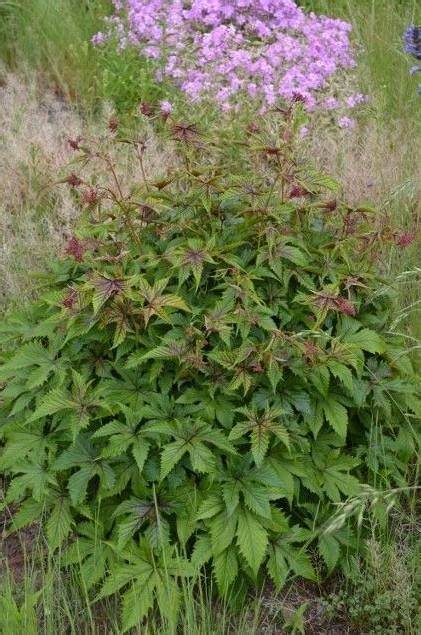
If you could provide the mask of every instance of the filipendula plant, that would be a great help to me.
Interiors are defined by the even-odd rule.
[[[341,201],[335,183],[298,162],[293,136],[300,126],[298,103],[235,134],[201,133],[195,125],[166,120],[166,132],[174,161],[160,180],[149,179],[144,161],[147,145],[143,137],[128,137],[113,118],[108,138],[98,141],[70,140],[76,156],[74,170],[93,160],[107,169],[93,184],[74,172],[65,177],[83,211],[77,234],[69,240],[64,257],[53,262],[40,300],[25,311],[10,315],[1,326],[3,349],[0,371],[1,467],[9,477],[5,504],[17,509],[10,529],[14,530],[41,519],[50,548],[60,550],[63,564],[79,563],[86,587],[98,598],[121,591],[123,631],[139,623],[157,605],[170,620],[176,616],[179,580],[206,567],[212,571],[220,594],[231,597],[269,577],[278,589],[293,575],[312,580],[345,564],[357,541],[352,525],[337,524],[325,531],[339,503],[360,493],[361,485],[376,474],[376,486],[405,487],[409,464],[416,451],[417,382],[401,336],[388,330],[391,292],[379,273],[386,242],[402,245],[402,235],[370,207],[350,207]],[[114,144],[133,152],[133,161],[139,161],[139,184],[126,187],[109,147]],[[379,437],[373,445],[373,421]]]

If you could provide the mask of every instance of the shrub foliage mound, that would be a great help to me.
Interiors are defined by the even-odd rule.
[[[240,143],[201,136],[194,126],[167,121],[167,130],[177,151],[177,162],[159,182],[149,181],[143,165],[144,142],[125,138],[113,120],[109,139],[100,143],[71,141],[81,161],[102,160],[110,174],[99,184],[88,184],[72,173],[67,180],[84,210],[78,236],[69,240],[65,257],[53,264],[42,299],[27,312],[12,315],[0,328],[5,352],[1,368],[1,467],[11,475],[6,504],[19,504],[12,526],[16,529],[43,517],[49,546],[61,550],[64,564],[81,560],[85,585],[101,596],[123,591],[123,629],[131,629],[157,602],[165,615],[176,612],[178,579],[208,566],[222,595],[235,593],[270,576],[278,589],[291,574],[313,579],[345,562],[356,538],[350,523],[328,523],[339,501],[359,494],[361,485],[375,471],[378,484],[404,485],[407,466],[414,449],[413,420],[417,406],[416,381],[400,337],[386,331],[391,301],[376,273],[383,243],[398,235],[369,208],[353,208],[321,195],[335,183],[294,161],[290,110],[276,120],[242,131]],[[138,187],[126,193],[106,144],[122,142],[130,147],[143,175]]]

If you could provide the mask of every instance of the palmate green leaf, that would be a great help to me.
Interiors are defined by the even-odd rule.
[[[106,546],[99,540],[96,551],[87,557],[81,566],[79,557],[76,562],[79,563],[84,583],[87,589],[90,589],[99,583],[105,576],[107,569],[107,560],[106,553],[107,555]]]
[[[212,550],[214,557],[220,553],[233,543],[235,537],[238,517],[238,512],[230,513],[223,511],[211,519],[207,524],[211,538]]]
[[[142,473],[144,465],[149,453],[151,446],[142,430],[137,430],[137,422],[142,416],[121,405],[126,418],[126,423],[114,420],[103,426],[94,433],[93,438],[108,437],[108,443],[103,449],[101,455],[106,458],[124,455],[131,450],[139,469],[139,472]]]
[[[309,556],[305,551],[296,549],[290,549],[287,553],[287,557],[289,565],[295,574],[296,575],[303,578],[314,581],[317,579],[314,569]]]
[[[269,446],[269,434],[267,430],[260,428],[251,431],[250,437],[251,439],[251,451],[256,464],[258,466],[262,465]]]
[[[114,549],[108,542],[105,537],[106,533],[104,525],[98,521],[87,521],[89,522],[78,523],[78,538],[69,545],[61,555],[61,561],[64,566],[75,564],[79,567],[83,578],[83,582],[89,590],[99,582],[104,579],[108,566],[114,564],[116,560]]]
[[[201,534],[196,540],[191,557],[191,561],[194,566],[200,568],[209,561],[212,557],[212,547],[211,543],[210,538],[207,534]]]
[[[312,532],[298,526],[291,527],[290,530],[287,525],[282,527],[280,534],[269,546],[269,556],[267,564],[268,572],[275,584],[278,591],[285,583],[290,573],[303,578],[314,581],[318,579],[309,556],[300,544],[309,541],[313,538]],[[285,522],[283,518],[282,522],[283,526]]]
[[[203,443],[197,441],[189,451],[189,454],[192,465],[194,471],[201,473],[209,473],[215,471],[216,465],[216,461],[215,457],[210,449]]]
[[[237,576],[239,567],[235,548],[231,546],[221,552],[213,558],[213,570],[218,587],[218,588],[222,596],[227,595],[232,584],[235,580]]]
[[[256,576],[264,558],[266,551],[268,540],[267,530],[262,525],[254,514],[247,510],[243,510],[238,514],[237,542],[239,549],[253,573]]]
[[[200,506],[197,515],[197,520],[203,520],[211,518],[223,510],[223,505],[220,496],[216,494],[212,494],[207,496]]]
[[[152,607],[156,598],[162,615],[174,617],[174,612],[178,607],[178,590],[176,584],[178,578],[191,576],[194,572],[194,567],[180,557],[175,555],[172,549],[164,547],[160,553],[156,553],[148,541],[143,538],[137,546],[133,542],[121,557],[128,562],[114,567],[103,586],[98,599],[105,597],[125,589],[123,596],[122,628],[124,633],[139,625]]]
[[[10,434],[8,443],[0,457],[0,468],[4,470],[14,467],[19,461],[31,454],[40,459],[44,453],[48,448],[53,449],[55,445],[49,435],[44,435],[39,430],[29,431],[19,430]]]
[[[33,340],[22,345],[11,359],[2,365],[0,369],[0,380],[6,379],[14,374],[18,370],[34,366],[45,366],[50,367],[52,363],[52,359],[48,351],[39,340]]]
[[[290,569],[286,561],[282,547],[275,545],[271,545],[268,550],[269,554],[267,565],[268,573],[272,580],[277,590],[280,590],[286,582]]]
[[[307,376],[309,380],[324,397],[328,395],[330,381],[329,370],[327,366],[321,365],[317,365],[308,370]]]
[[[285,497],[291,506],[294,495],[294,478],[293,476],[294,472],[288,469],[288,463],[281,460],[269,459],[268,464],[272,466],[280,481],[277,485],[277,488],[280,493],[280,498]]]
[[[96,475],[97,471],[95,465],[91,464],[83,467],[69,477],[68,484],[69,493],[74,506],[84,501],[86,494],[89,481]]]
[[[149,453],[151,446],[149,442],[144,439],[136,439],[133,443],[132,448],[132,452],[139,470],[140,475],[143,471],[144,465]]]
[[[81,434],[72,445],[71,445],[63,452],[59,455],[53,466],[55,470],[67,470],[74,467],[79,467],[84,464],[91,465],[93,464],[96,457],[96,452],[93,445],[86,435]]]
[[[323,473],[323,480],[322,487],[331,500],[336,503],[340,502],[341,498],[341,493],[348,497],[359,495],[361,488],[360,483],[357,478],[350,474],[349,473],[350,466],[346,465],[341,465],[340,461],[327,466]]]
[[[215,469],[216,463],[212,452],[206,444],[222,449],[228,453],[235,454],[234,448],[220,431],[212,428],[202,420],[188,420],[184,422],[176,421],[172,423],[156,422],[143,428],[142,430],[174,436],[177,440],[172,443],[167,444],[161,454],[161,480],[165,478],[186,453],[189,454],[193,469],[205,473],[211,472]]]
[[[377,333],[367,328],[365,328],[355,333],[348,334],[343,338],[346,343],[354,345],[364,350],[374,354],[377,353],[383,353],[385,350],[385,343],[381,336]]]
[[[351,394],[353,391],[354,384],[352,374],[349,368],[343,364],[339,362],[334,360],[327,361],[327,365],[332,375],[338,379],[349,391]]]
[[[17,512],[13,515],[12,522],[13,531],[16,531],[31,524],[40,519],[45,509],[45,503],[38,501],[29,498],[21,504]]]
[[[71,399],[69,393],[64,389],[57,388],[52,390],[42,399],[41,403],[34,413],[29,417],[28,421],[31,422],[43,417],[65,410],[71,410],[77,408],[77,403]]]
[[[319,538],[318,545],[319,552],[323,559],[326,564],[329,573],[333,571],[339,559],[340,555],[340,547],[339,543],[333,535],[327,533],[323,533]]]
[[[26,409],[35,398],[32,392],[28,392],[28,393],[20,395],[15,401],[9,415],[11,417],[20,413]]]
[[[123,595],[122,598],[122,633],[125,633],[142,624],[144,618],[153,606],[154,602],[154,588],[152,583],[143,585],[134,583]]]
[[[170,544],[170,528],[167,518],[169,514],[173,509],[171,505],[159,500],[153,500],[151,491],[146,493],[149,498],[141,499],[132,497],[128,500],[124,500],[117,508],[114,512],[113,518],[117,519],[116,524],[118,539],[118,548],[121,549],[127,542],[132,537],[139,531],[144,538],[146,538],[151,546],[160,549]]]
[[[48,543],[53,550],[61,546],[70,533],[74,521],[70,509],[69,499],[62,497],[57,500],[47,521],[46,527]]]
[[[246,483],[248,482],[242,484],[241,491],[243,495],[245,505],[253,512],[262,517],[270,519],[271,517],[271,507],[270,502],[272,493],[269,488],[254,482]]]
[[[281,408],[272,408],[266,407],[261,413],[255,408],[247,408],[239,408],[236,410],[245,416],[248,420],[237,423],[230,432],[229,439],[234,440],[241,439],[245,434],[250,433],[251,451],[255,462],[258,467],[262,465],[268,450],[270,441],[270,435],[274,435],[285,445],[289,448],[289,434],[286,428],[277,420],[286,412]]]
[[[240,493],[243,489],[238,481],[232,480],[222,484],[222,495],[228,514],[231,515],[237,508],[239,504],[240,500]],[[219,497],[218,502],[219,504]]]
[[[52,363],[48,363],[39,366],[31,371],[28,376],[26,384],[26,389],[31,390],[40,386],[45,383],[54,369],[54,365]]]
[[[321,402],[321,407],[325,415],[327,421],[338,435],[343,438],[346,438],[348,423],[348,415],[346,409],[334,396],[330,395]]]
[[[9,486],[7,493],[7,502],[14,502],[22,499],[27,491],[31,491],[34,501],[42,502],[46,494],[49,490],[50,486],[57,487],[57,482],[53,474],[48,471],[43,464],[35,461],[22,461],[14,467],[14,472],[19,474],[14,477]]]
[[[188,450],[184,441],[185,440],[180,439],[167,445],[164,449],[161,454],[161,464],[160,479],[163,480],[171,471],[184,455]]]

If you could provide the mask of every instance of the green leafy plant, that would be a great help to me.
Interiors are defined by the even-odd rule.
[[[113,126],[109,140],[73,140],[79,162],[103,161],[110,178],[89,184],[73,173],[66,179],[84,211],[77,236],[68,241],[65,257],[52,265],[43,297],[26,312],[13,314],[0,328],[5,352],[0,369],[3,452],[0,465],[11,475],[6,502],[20,505],[12,529],[43,518],[50,546],[62,550],[64,563],[80,561],[86,586],[100,597],[122,591],[122,631],[143,621],[156,604],[170,620],[177,609],[178,580],[209,566],[222,595],[234,598],[269,575],[278,589],[293,575],[313,580],[345,563],[357,536],[352,526],[323,531],[338,503],[357,494],[374,471],[379,483],[403,485],[408,464],[418,446],[414,419],[419,406],[416,377],[400,336],[388,331],[390,293],[378,273],[384,243],[394,240],[395,230],[370,207],[351,207],[340,201],[335,183],[297,161],[293,133],[299,126],[299,104],[229,138],[229,130],[217,135],[168,118],[166,126],[178,159],[160,181],[149,181],[142,162],[143,140]],[[106,147],[112,142],[131,147],[141,175],[138,186],[126,190]],[[380,430],[382,445],[372,448],[373,419]],[[324,565],[316,565],[318,549]]]

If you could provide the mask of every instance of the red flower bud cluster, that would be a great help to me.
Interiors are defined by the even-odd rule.
[[[292,188],[289,194],[290,199],[291,198],[297,198],[305,196],[309,193],[308,192],[303,186],[297,185]]]
[[[81,148],[80,143],[82,140],[82,139],[79,135],[76,139],[68,138],[68,143],[71,149],[75,151],[80,150]]]
[[[83,201],[87,206],[91,206],[95,205],[98,201],[99,199],[98,192],[96,188],[90,187],[83,192]]]
[[[70,175],[66,177],[66,181],[71,187],[75,187],[75,188],[79,187],[82,183],[82,181],[76,174],[72,173]]]
[[[83,244],[80,240],[73,236],[73,237],[69,239],[66,246],[65,253],[70,256],[73,257],[76,262],[82,262],[85,251],[85,248]]]
[[[113,116],[109,119],[108,124],[108,129],[113,133],[115,133],[117,130],[119,125],[119,121],[117,117],[115,116]]]
[[[409,246],[415,241],[416,237],[415,233],[411,232],[404,232],[395,236],[395,244],[400,247],[405,248]]]
[[[337,201],[335,200],[331,200],[324,203],[324,209],[327,211],[332,212],[336,210],[337,206]]]
[[[145,116],[148,117],[152,117],[154,114],[155,109],[154,109],[153,105],[147,102],[144,102],[140,103],[138,108],[140,113]]]

